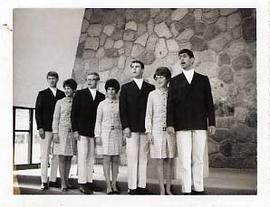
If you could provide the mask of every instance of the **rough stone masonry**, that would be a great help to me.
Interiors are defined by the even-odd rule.
[[[225,9],[169,9],[165,8],[161,9],[86,9],[82,23],[81,32],[72,76],[77,80],[81,89],[84,85],[86,72],[97,71],[101,77],[100,89],[103,90],[104,82],[109,78],[115,78],[124,83],[130,80],[129,65],[132,59],[139,59],[145,63],[145,69],[144,78],[154,84],[153,74],[158,66],[168,66],[174,75],[178,74],[181,70],[178,62],[177,51],[182,48],[188,48],[194,51],[196,60],[194,66],[197,71],[208,76],[211,83],[217,118],[217,131],[215,136],[210,137],[208,142],[210,163],[210,167],[249,168],[257,168],[257,119],[256,88],[256,9],[239,9],[235,8]],[[121,162],[125,162],[124,154]]]

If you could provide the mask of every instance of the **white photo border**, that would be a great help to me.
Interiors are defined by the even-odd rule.
[[[269,118],[270,112],[269,108],[270,102],[269,77],[269,39],[270,35],[269,30],[269,7],[270,3],[266,0],[248,0],[242,1],[224,0],[220,1],[208,0],[204,1],[186,0],[169,1],[153,0],[144,1],[140,0],[133,1],[117,0],[119,1],[105,0],[94,1],[78,0],[43,0],[37,1],[33,0],[13,1],[4,0],[3,6],[1,4],[0,15],[1,30],[0,37],[0,61],[2,73],[0,77],[0,84],[2,91],[0,98],[0,112],[1,116],[0,127],[1,134],[0,155],[0,206],[4,207],[9,206],[20,206],[24,207],[33,206],[73,206],[83,205],[96,206],[127,206],[131,207],[146,206],[189,206],[194,207],[209,206],[213,207],[234,206],[270,206],[269,194],[270,186],[270,147],[269,142],[270,136],[269,131],[270,123]],[[129,196],[73,196],[63,195],[59,196],[49,195],[13,195],[12,156],[12,101],[13,83],[12,79],[13,75],[12,62],[12,12],[13,8],[88,8],[86,7],[95,8],[200,8],[256,8],[257,18],[257,90],[258,103],[257,105],[258,117],[258,169],[257,177],[258,184],[257,195],[239,196],[193,196],[189,197],[179,196],[137,196],[133,197]]]

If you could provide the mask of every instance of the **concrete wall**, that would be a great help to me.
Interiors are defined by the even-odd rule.
[[[54,70],[58,72],[60,77],[59,88],[62,88],[62,81],[71,77],[72,70],[74,63],[76,51],[80,34],[81,24],[83,17],[84,9],[15,9],[14,12],[14,64],[13,78],[14,94],[14,106],[21,106],[34,107],[35,101],[38,91],[47,87],[46,75],[49,70]]]
[[[73,77],[80,83],[80,87],[84,87],[85,74],[90,71],[96,71],[100,73],[101,77],[100,89],[103,90],[104,82],[109,78],[117,78],[122,84],[130,80],[129,64],[132,59],[142,60],[145,64],[144,78],[153,83],[153,73],[158,66],[169,66],[174,74],[179,74],[181,70],[178,60],[177,51],[182,48],[191,48],[195,53],[195,70],[210,77],[217,116],[217,132],[215,136],[209,138],[209,144],[210,166],[215,167],[250,168],[256,168],[257,162],[257,132],[256,77],[256,9],[155,9],[86,9],[82,24],[80,40],[78,45],[73,73]]]

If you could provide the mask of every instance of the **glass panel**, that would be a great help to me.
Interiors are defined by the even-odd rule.
[[[15,135],[15,146],[14,159],[15,165],[22,164],[29,164],[28,161],[28,146],[30,139],[30,134],[27,132],[16,132]]]
[[[18,130],[29,130],[30,128],[30,111],[27,109],[16,109],[16,118],[15,122],[16,124],[15,129]]]
[[[33,113],[33,134],[32,151],[32,162],[33,164],[40,163],[40,139],[37,128],[35,118],[35,110]]]

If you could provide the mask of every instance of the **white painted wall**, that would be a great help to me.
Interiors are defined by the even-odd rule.
[[[14,32],[13,71],[13,90],[14,94],[13,99],[13,105],[16,106],[34,107],[35,101],[38,91],[47,88],[46,75],[49,70],[54,70],[58,72],[60,79],[57,86],[62,89],[63,80],[71,77],[72,69],[74,64],[78,41],[80,36],[81,24],[84,13],[84,9],[43,9],[14,9]]]

